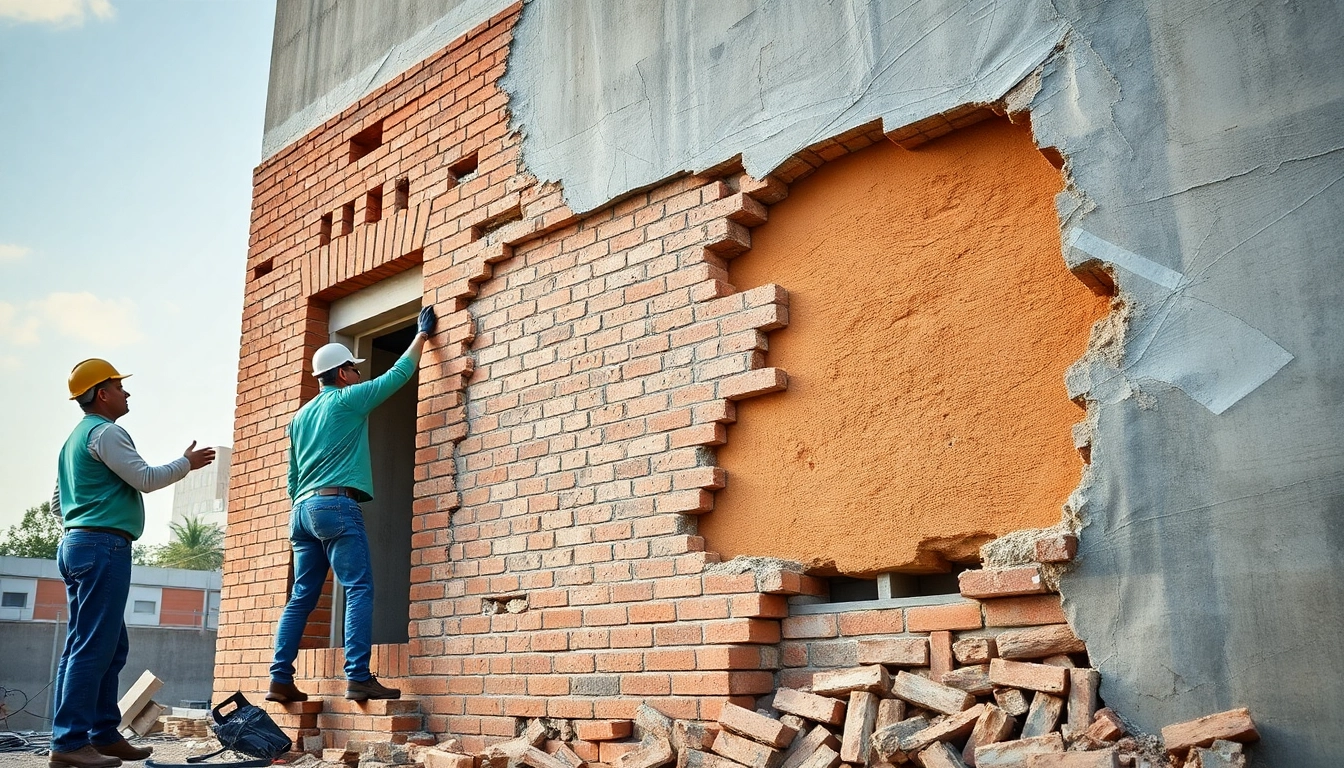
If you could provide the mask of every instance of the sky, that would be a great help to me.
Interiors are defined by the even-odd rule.
[[[0,532],[21,521],[25,509],[51,498],[60,447],[82,414],[69,397],[66,380],[74,364],[89,357],[104,357],[125,374],[131,411],[120,420],[149,464],[163,464],[181,455],[188,444],[231,445],[253,169],[259,164],[275,0],[0,0]],[[142,543],[168,542],[172,488],[146,495],[147,521]]]

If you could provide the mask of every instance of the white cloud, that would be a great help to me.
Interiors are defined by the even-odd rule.
[[[0,0],[0,19],[8,19],[22,23],[26,22],[73,26],[81,25],[89,15],[104,20],[112,18],[116,12],[109,0]]]
[[[20,358],[7,355],[0,355],[0,372],[5,372],[7,373],[19,371],[23,368],[23,364]]]
[[[30,248],[21,245],[0,243],[0,263],[11,261],[17,261],[24,258],[30,252]],[[1,4],[6,0],[0,0]]]
[[[0,341],[18,345],[31,345],[37,343],[38,339],[37,331],[38,323],[37,319],[31,316],[21,317],[18,308],[6,302],[0,301]]]
[[[102,299],[88,292],[72,293],[57,292],[31,304],[42,317],[64,335],[93,343],[110,346],[117,346],[138,342],[142,337],[138,327],[136,305],[132,299]]]

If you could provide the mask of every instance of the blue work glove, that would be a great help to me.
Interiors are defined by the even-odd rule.
[[[420,312],[418,317],[417,326],[418,332],[426,334],[428,336],[433,334],[436,321],[436,315],[432,306],[425,306]]]

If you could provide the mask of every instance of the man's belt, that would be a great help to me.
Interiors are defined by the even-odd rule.
[[[323,487],[315,490],[312,495],[323,496],[344,496],[358,501],[355,489],[347,487]]]
[[[72,526],[66,530],[76,530],[117,535],[129,542],[133,542],[133,538],[128,532],[118,529],[108,527],[90,526]]]

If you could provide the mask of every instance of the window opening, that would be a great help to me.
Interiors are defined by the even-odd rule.
[[[449,170],[455,178],[458,183],[463,183],[474,178],[477,172],[478,164],[478,152],[472,152],[449,166]]]
[[[7,608],[27,608],[27,593],[21,592],[4,592],[0,599],[0,607]]]
[[[382,199],[383,195],[381,185],[368,191],[365,198],[365,208],[364,223],[370,223],[377,222],[382,217]]]
[[[332,235],[333,217],[331,213],[322,215],[319,226],[319,245],[329,245]]]
[[[357,134],[349,141],[349,162],[353,163],[380,147],[383,140],[383,121],[380,120]]]
[[[254,267],[252,276],[254,280],[269,274],[273,269],[273,259],[267,259]]]
[[[397,180],[395,185],[394,210],[406,210],[409,206],[409,180],[404,178]]]
[[[134,600],[133,613],[140,614],[151,614],[155,613],[156,605],[155,601],[138,600]]]

